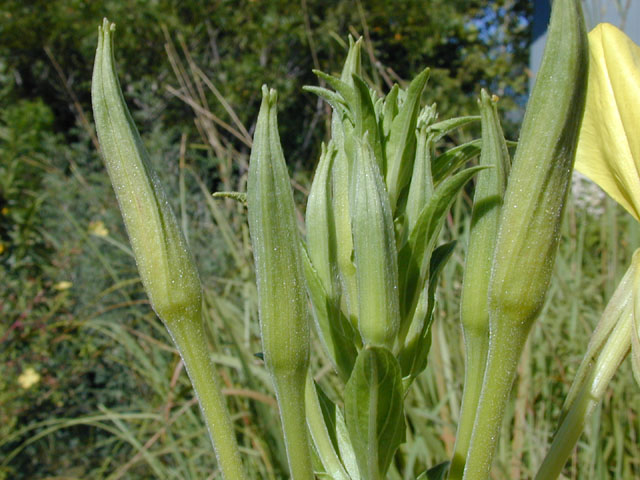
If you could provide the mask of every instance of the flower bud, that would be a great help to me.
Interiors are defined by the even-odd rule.
[[[264,85],[262,105],[259,113],[250,161],[247,195],[249,223],[256,268],[261,329],[265,361],[274,374],[300,372],[306,373],[309,357],[309,329],[306,291],[300,246],[301,241],[296,221],[293,197],[288,173],[277,130],[276,105],[277,95],[274,90],[269,91]]]
[[[310,337],[306,288],[301,247],[301,237],[297,226],[291,185],[279,139],[277,123],[277,93],[263,85],[263,98],[258,117],[250,159],[247,192],[249,227],[254,256],[258,291],[258,303],[264,358],[273,380],[282,421],[291,475],[293,479],[305,479],[313,477],[308,444],[305,414],[305,389],[310,349]]]
[[[156,174],[151,167],[148,155],[124,101],[115,69],[112,34],[116,26],[105,19],[100,29],[92,82],[92,102],[96,128],[103,156],[122,214],[144,288],[156,313],[169,327],[187,318],[191,321],[201,322],[201,287],[195,264]]]
[[[502,318],[515,326],[520,325],[527,330],[542,308],[554,263],[561,219],[574,161],[578,134],[584,109],[588,64],[588,44],[580,4],[574,0],[560,0],[554,3],[552,19],[542,64],[527,107],[505,197],[491,281],[489,302],[495,318]]]
[[[350,205],[359,307],[358,323],[364,342],[373,345],[392,347],[399,328],[400,315],[399,308],[397,256],[394,227],[389,199],[372,150],[365,136],[357,150],[350,194]]]

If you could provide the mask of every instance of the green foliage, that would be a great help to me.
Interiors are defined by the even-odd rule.
[[[301,85],[317,83],[312,68],[339,73],[349,30],[369,34],[364,60],[375,59],[371,79],[386,93],[389,80],[410,78],[429,65],[432,71],[422,103],[437,100],[442,119],[475,112],[475,99],[482,85],[500,96],[500,115],[516,113],[527,83],[525,72],[530,2],[483,2],[433,1],[361,2],[361,8],[351,2],[308,0],[301,5],[282,1],[210,2],[119,2],[28,2],[4,0],[0,19],[0,103],[2,117],[0,170],[14,208],[0,218],[4,254],[0,254],[0,478],[40,478],[66,475],[72,478],[206,478],[215,463],[185,373],[166,333],[146,302],[102,166],[70,96],[42,47],[48,45],[80,107],[88,111],[88,85],[98,23],[105,14],[117,21],[127,101],[133,102],[144,141],[196,257],[204,287],[207,336],[239,429],[238,436],[255,478],[286,478],[286,459],[271,386],[262,362],[252,354],[260,351],[255,288],[243,205],[228,199],[212,199],[211,190],[245,190],[248,147],[226,133],[192,122],[206,117],[164,89],[172,84],[190,99],[205,97],[201,108],[231,124],[232,119],[186,62],[187,51],[249,129],[259,106],[259,85],[265,81],[279,90],[283,147],[293,164],[307,167],[292,174],[299,211],[310,183],[308,171],[324,133],[325,105],[310,94],[298,94]],[[640,238],[638,226],[608,202],[604,215],[590,214],[570,203],[550,293],[531,340],[536,349],[526,350],[506,422],[515,426],[515,438],[502,437],[496,460],[496,478],[530,478],[538,467],[590,333]],[[464,368],[458,320],[442,313],[457,311],[466,236],[471,216],[465,192],[453,206],[438,240],[451,248],[441,275],[428,364],[406,396],[407,439],[389,466],[389,478],[400,479],[400,470],[416,477],[449,456],[457,417]],[[640,398],[625,364],[565,472],[569,478],[638,478],[637,408]],[[441,179],[480,152],[473,141],[440,156],[433,166],[433,178]],[[326,373],[330,360],[315,338],[311,365],[328,397],[335,400],[342,383]],[[178,81],[163,50],[164,23],[186,73]],[[22,389],[17,378],[31,367],[40,375],[38,384]],[[26,162],[12,162],[6,138],[13,138]],[[108,232],[106,238],[90,232],[90,222],[101,222]],[[344,420],[334,409],[337,434],[347,435]],[[71,290],[59,290],[62,280],[72,282]],[[24,128],[12,130],[7,115]],[[8,185],[10,167],[19,172]],[[440,478],[434,467],[425,478]],[[191,77],[191,88],[179,82]],[[453,134],[443,136],[448,147]],[[506,126],[507,139],[515,130]]]

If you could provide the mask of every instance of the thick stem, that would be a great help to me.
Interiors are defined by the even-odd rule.
[[[311,460],[310,447],[308,439],[305,409],[305,385],[306,381],[304,373],[301,375],[296,372],[289,377],[273,377],[283,428],[291,480],[312,480],[314,476]]]
[[[465,332],[466,361],[465,372],[465,379],[462,402],[461,414],[459,419],[454,452],[448,476],[449,480],[462,480],[467,453],[470,443],[476,417],[476,413],[481,392],[489,342],[487,335],[483,332]]]
[[[242,480],[248,478],[242,464],[234,430],[225,401],[220,389],[216,371],[209,356],[203,328],[200,321],[186,320],[182,322],[173,322],[170,332],[177,346],[198,399],[213,445],[219,467],[225,480]]]
[[[529,328],[519,328],[510,326],[504,321],[497,321],[495,327],[492,324],[490,343],[487,366],[485,371],[482,389],[477,410],[473,431],[464,469],[464,480],[484,480],[489,476],[495,451],[499,438],[502,421],[517,369],[518,362],[529,332]],[[509,331],[503,331],[505,322]]]

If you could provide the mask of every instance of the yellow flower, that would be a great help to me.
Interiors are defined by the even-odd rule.
[[[621,30],[610,24],[599,24],[589,35],[590,61],[586,107],[577,150],[575,168],[595,182],[640,222],[640,134],[640,52],[640,48],[629,39]]]
[[[19,375],[17,380],[20,385],[23,389],[29,389],[40,381],[40,374],[31,367],[29,367],[20,375]]]
[[[0,213],[4,216],[8,215],[9,211],[9,208],[5,206],[6,207],[2,207],[2,210],[1,208]]]
[[[109,232],[105,226],[103,221],[97,220],[99,221],[91,221],[88,226],[88,232],[92,235],[102,237],[108,236]]]
[[[61,291],[66,290],[72,287],[72,282],[68,281],[60,281],[53,286],[54,288],[55,289]]]
[[[5,247],[3,243],[0,243],[0,254],[4,253],[5,249]]]

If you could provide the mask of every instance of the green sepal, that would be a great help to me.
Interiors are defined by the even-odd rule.
[[[338,275],[335,230],[335,224],[331,202],[332,195],[331,180],[331,171],[337,151],[331,141],[328,146],[321,144],[321,155],[308,196],[305,220],[307,231],[307,248],[309,256],[327,294],[332,299],[337,298],[340,289]]]
[[[403,407],[404,395],[400,367],[396,359],[390,351],[383,347],[367,347],[360,352],[353,371],[344,391],[346,424],[357,459],[360,476],[363,480],[378,479],[383,478],[397,449],[405,440],[405,423]]]
[[[262,86],[263,99],[258,116],[250,158],[247,186],[247,195],[249,227],[255,263],[260,328],[265,364],[272,377],[282,423],[291,478],[297,479],[310,478],[313,474],[311,451],[309,447],[305,413],[305,391],[310,351],[310,333],[306,283],[301,248],[302,240],[298,229],[290,180],[280,142],[277,121],[277,93]]]
[[[618,324],[624,321],[625,317],[632,311],[635,317],[635,298],[637,294],[636,281],[640,271],[640,250],[635,251],[633,257],[632,264],[625,273],[608,302],[591,336],[581,363],[576,373],[563,405],[561,417],[559,422],[563,421],[566,414],[579,395],[582,388],[593,370],[594,363]]]
[[[347,84],[351,84],[352,80],[352,75],[362,76],[362,62],[361,57],[362,41],[363,41],[361,36],[355,43],[353,37],[349,36],[349,49],[341,74],[340,79]]]
[[[333,163],[332,179],[333,195],[332,199],[333,213],[335,223],[337,264],[343,289],[342,294],[345,300],[349,319],[355,329],[357,329],[358,304],[356,270],[353,260],[353,238],[351,225],[350,188],[350,169],[349,160],[344,148],[339,148]]]

